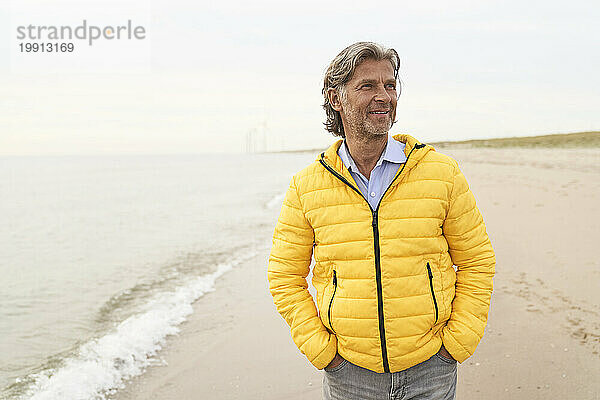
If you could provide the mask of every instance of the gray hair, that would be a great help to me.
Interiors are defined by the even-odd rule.
[[[346,90],[345,85],[352,77],[357,66],[367,59],[372,59],[378,61],[385,60],[389,60],[394,70],[394,78],[398,80],[398,73],[400,65],[400,59],[396,50],[387,48],[379,44],[372,42],[357,42],[347,47],[338,54],[330,64],[325,74],[322,92],[324,96],[324,102],[323,107],[327,115],[327,119],[325,123],[326,130],[330,132],[335,136],[345,137],[345,132],[343,127],[340,113],[333,108],[327,95],[328,89],[332,88],[337,91],[343,101],[346,97]]]

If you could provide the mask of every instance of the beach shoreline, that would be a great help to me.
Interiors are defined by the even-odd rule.
[[[600,196],[600,173],[597,168],[600,150],[561,149],[554,151],[495,149],[452,149],[445,152],[457,159],[476,197],[497,255],[498,261],[488,325],[485,336],[473,356],[459,366],[457,399],[501,398],[524,399],[568,398],[599,399],[600,383],[595,372],[600,369],[600,343],[597,333],[600,326],[600,296],[596,290],[600,275],[600,264],[595,256],[595,242],[600,235],[592,219]],[[266,269],[269,247],[267,241],[256,256],[240,264],[217,281],[214,290],[194,303],[194,314],[182,325],[180,335],[170,338],[160,356],[169,365],[152,367],[110,398],[116,400],[153,399],[320,399],[322,372],[315,369],[300,353],[292,342],[287,325],[276,312],[267,288]],[[279,211],[276,206],[273,211],[273,226]]]

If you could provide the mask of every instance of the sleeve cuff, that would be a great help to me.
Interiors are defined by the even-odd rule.
[[[330,334],[329,341],[326,347],[310,362],[318,369],[322,369],[326,367],[335,357],[337,353],[337,338],[334,334]]]
[[[445,348],[455,360],[461,363],[472,355],[450,334],[446,331],[446,327],[442,331],[442,341]]]

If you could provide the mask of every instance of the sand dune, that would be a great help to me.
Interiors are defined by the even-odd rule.
[[[439,145],[446,147],[461,148],[511,148],[517,147],[526,148],[579,148],[600,147],[600,131],[590,131],[586,132],[581,132],[561,134],[554,134],[535,136],[528,136],[471,140],[433,143]]]

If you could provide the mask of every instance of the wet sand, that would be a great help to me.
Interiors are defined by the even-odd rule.
[[[497,255],[497,273],[488,326],[484,338],[473,356],[459,366],[457,399],[544,399],[553,398],[600,399],[600,262],[596,248],[600,230],[597,220],[600,201],[600,149],[504,149],[438,149],[457,159],[476,197]],[[206,295],[195,304],[195,312],[183,325],[180,335],[170,338],[161,356],[168,365],[153,367],[111,398],[116,400],[153,399],[320,399],[322,373],[311,366],[292,343],[287,325],[276,312],[267,289],[266,265],[269,249],[269,238],[265,238],[265,244],[257,256],[234,269],[217,282],[215,291]],[[279,212],[276,206],[273,211],[273,225]]]

